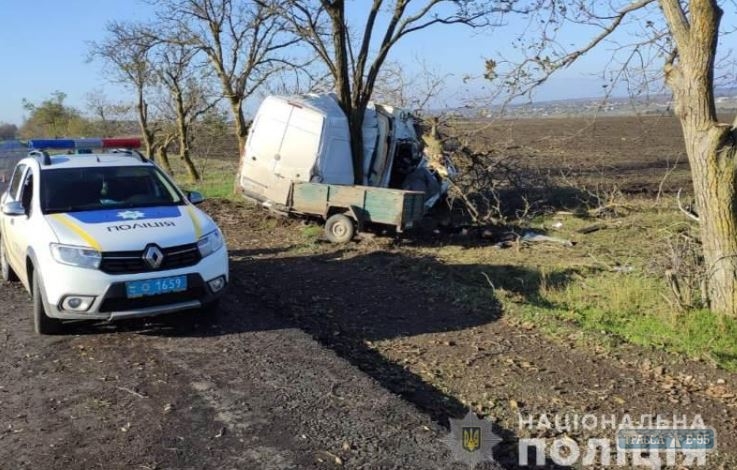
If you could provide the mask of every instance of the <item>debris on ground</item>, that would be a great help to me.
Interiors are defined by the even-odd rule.
[[[570,247],[574,246],[575,243],[573,241],[557,237],[550,236],[531,231],[525,231],[519,241],[530,243],[546,243],[546,242],[559,244]]]
[[[577,229],[577,233],[583,234],[587,234],[591,233],[607,228],[606,224],[594,224],[582,228],[578,230]]]
[[[617,265],[611,268],[612,271],[620,273],[630,273],[634,271],[635,269],[633,266],[629,265]]]

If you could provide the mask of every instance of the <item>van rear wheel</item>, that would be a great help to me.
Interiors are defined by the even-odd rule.
[[[350,241],[353,237],[355,233],[355,226],[353,220],[343,214],[335,214],[328,218],[325,224],[325,234],[329,241],[333,243],[345,243]]]

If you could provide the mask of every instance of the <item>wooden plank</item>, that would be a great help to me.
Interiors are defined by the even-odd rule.
[[[293,187],[292,209],[298,212],[309,214],[324,216],[327,211],[330,185],[311,183],[295,183]]]
[[[374,188],[367,191],[365,205],[364,209],[368,217],[371,222],[380,223],[391,225],[401,225],[403,210],[403,194],[395,191],[384,191],[383,188]]]
[[[364,205],[363,203],[366,192],[368,188],[357,186],[330,185],[330,189],[328,201],[331,206],[349,208],[347,207],[357,206],[362,209]]]

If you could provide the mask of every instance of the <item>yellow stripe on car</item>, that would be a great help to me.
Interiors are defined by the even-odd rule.
[[[195,231],[196,238],[199,239],[202,235],[202,228],[200,224],[197,216],[193,207],[187,204],[186,208],[194,227]]]
[[[77,224],[71,220],[69,216],[62,214],[52,214],[51,217],[55,219],[80,237],[93,248],[98,251],[102,251],[100,245],[95,238],[94,238]]]

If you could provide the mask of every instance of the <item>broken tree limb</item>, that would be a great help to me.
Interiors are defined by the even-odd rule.
[[[578,230],[577,229],[577,233],[583,234],[587,234],[591,233],[607,228],[606,224],[594,224],[582,228]]]
[[[694,212],[683,207],[681,200],[681,196],[682,188],[679,188],[679,189],[677,193],[677,203],[679,210],[691,219],[697,222],[701,222],[698,216]]]

